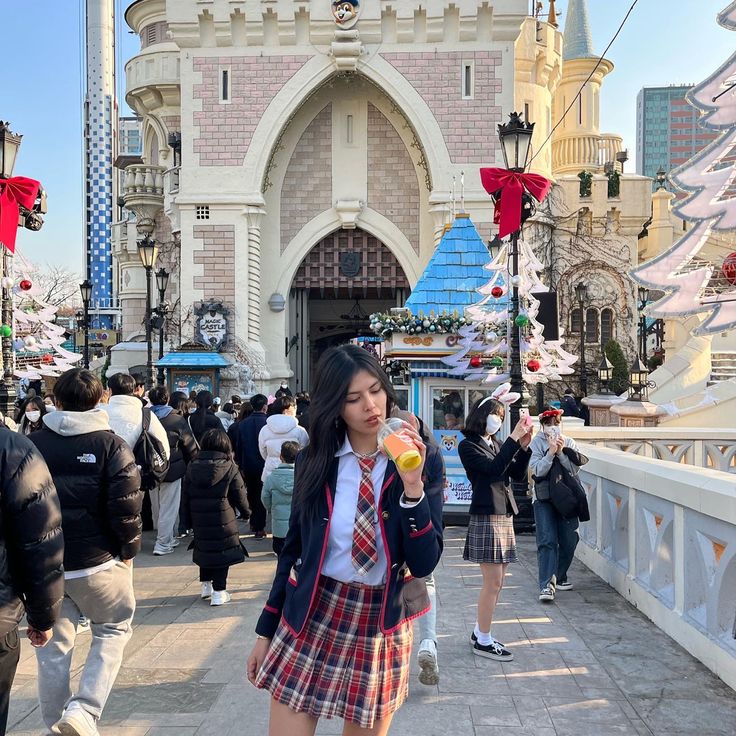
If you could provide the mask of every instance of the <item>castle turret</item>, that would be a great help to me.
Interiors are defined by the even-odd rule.
[[[553,113],[554,125],[564,117],[553,137],[552,170],[554,175],[575,174],[583,170],[597,173],[602,171],[606,162],[615,162],[616,155],[622,146],[620,137],[600,133],[600,92],[603,79],[613,68],[613,64],[595,54],[588,15],[587,0],[569,0],[564,31],[562,59],[562,75],[554,96]]]

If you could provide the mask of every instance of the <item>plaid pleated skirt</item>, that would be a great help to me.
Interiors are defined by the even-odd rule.
[[[501,515],[471,515],[469,523],[463,555],[463,559],[477,563],[489,563],[502,564],[517,562],[516,544],[513,523],[513,516]]]
[[[369,728],[398,709],[408,696],[409,666],[412,644],[412,625],[407,621],[388,636],[381,633],[379,623],[384,586],[372,587],[354,583],[344,583],[322,576],[312,612],[300,636],[295,638],[282,619],[256,680],[256,686],[268,690],[274,699],[297,712],[304,712],[316,718],[340,717],[363,728]]]

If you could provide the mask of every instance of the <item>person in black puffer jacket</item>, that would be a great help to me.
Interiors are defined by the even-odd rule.
[[[227,435],[222,429],[212,429],[203,434],[199,456],[188,466],[184,484],[185,503],[189,508],[194,529],[193,562],[200,567],[200,580],[202,584],[202,598],[211,598],[211,605],[221,605],[230,601],[230,594],[226,591],[228,570],[230,566],[244,561],[247,552],[240,541],[235,511],[237,509],[245,521],[251,516],[244,485],[237,467],[233,460],[232,447]]]
[[[18,625],[25,611],[28,624],[27,635],[34,647],[44,646],[49,640],[61,607],[63,595],[63,538],[61,530],[61,515],[57,494],[46,464],[32,443],[24,437],[0,425],[0,734],[5,734],[8,712],[10,691],[19,659],[20,649]]]
[[[177,518],[180,509],[181,483],[189,463],[196,457],[198,450],[197,442],[186,419],[167,404],[170,398],[167,389],[162,386],[157,386],[148,393],[152,406],[152,410],[163,426],[166,432],[170,448],[169,469],[165,479],[150,492],[154,525],[157,530],[157,536],[153,551],[153,555],[164,555],[173,552],[178,542],[175,538]]]
[[[74,369],[64,372],[54,386],[58,410],[44,416],[45,428],[29,436],[46,460],[59,496],[65,542],[65,593],[61,614],[54,627],[52,640],[46,648],[37,650],[39,696],[43,720],[51,732],[97,734],[97,722],[108,698],[121,664],[125,647],[131,635],[135,601],[132,578],[132,560],[140,550],[142,493],[140,487],[140,474],[132,451],[126,442],[111,431],[107,412],[96,407],[103,393],[101,382],[89,370]],[[76,694],[71,692],[70,667],[80,614],[90,619],[92,641]]]

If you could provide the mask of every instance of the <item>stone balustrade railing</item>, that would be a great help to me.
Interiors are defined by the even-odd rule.
[[[601,134],[599,140],[600,160],[601,164],[612,162],[616,163],[616,154],[623,151],[623,139],[619,136],[612,134]],[[615,165],[619,168],[618,164]]]
[[[581,541],[576,552],[579,559],[732,687],[736,687],[736,514],[736,486],[732,474],[652,459],[601,447],[585,446],[591,461],[581,469],[581,479],[588,493],[592,520],[580,526]]]
[[[577,441],[623,451],[644,457],[675,462],[681,464],[713,469],[736,474],[736,429],[656,428],[583,427],[571,425],[564,430]]]
[[[610,134],[576,134],[565,137],[559,137],[552,143],[552,166],[554,171],[562,173],[577,173],[584,170],[596,173],[602,173],[605,162],[616,162],[616,153],[622,150],[623,142],[621,137]]]
[[[164,187],[163,174],[164,176],[164,168],[156,165],[142,164],[131,164],[125,170],[125,178],[123,188],[123,196],[126,197],[138,195],[151,195],[163,197]]]

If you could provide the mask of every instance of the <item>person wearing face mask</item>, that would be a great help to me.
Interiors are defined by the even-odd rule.
[[[502,425],[506,410],[504,404],[492,397],[487,397],[475,403],[468,416],[463,430],[464,438],[457,449],[472,488],[469,523],[463,559],[480,564],[483,581],[478,600],[477,622],[471,635],[471,644],[475,655],[500,661],[511,661],[514,655],[491,635],[491,624],[503,584],[508,563],[517,561],[513,521],[513,515],[519,512],[508,482],[512,479],[520,480],[525,478],[530,457],[531,425],[527,418],[521,418],[502,445],[495,437]]]
[[[275,394],[275,398],[278,399],[283,396],[287,396],[291,397],[293,395],[291,390],[289,387],[287,381],[283,380],[280,385],[280,387]]]
[[[561,427],[562,410],[549,406],[539,416],[541,430],[534,438],[530,446],[531,452],[530,466],[533,475],[535,498],[533,505],[535,519],[540,591],[539,600],[543,602],[553,602],[557,591],[572,591],[573,585],[568,579],[568,571],[579,539],[578,532],[579,520],[577,516],[567,519],[563,518],[551,502],[549,476],[554,459],[558,459],[563,467],[573,475],[577,475],[578,467],[586,463],[588,459],[580,453],[574,440],[562,434]]]
[[[44,397],[44,404],[47,412],[51,412],[56,410],[55,399],[53,393],[47,393]]]
[[[42,418],[46,413],[46,407],[44,402],[38,397],[32,397],[25,401],[20,419],[19,430],[23,435],[28,435],[43,428],[43,423]]]

